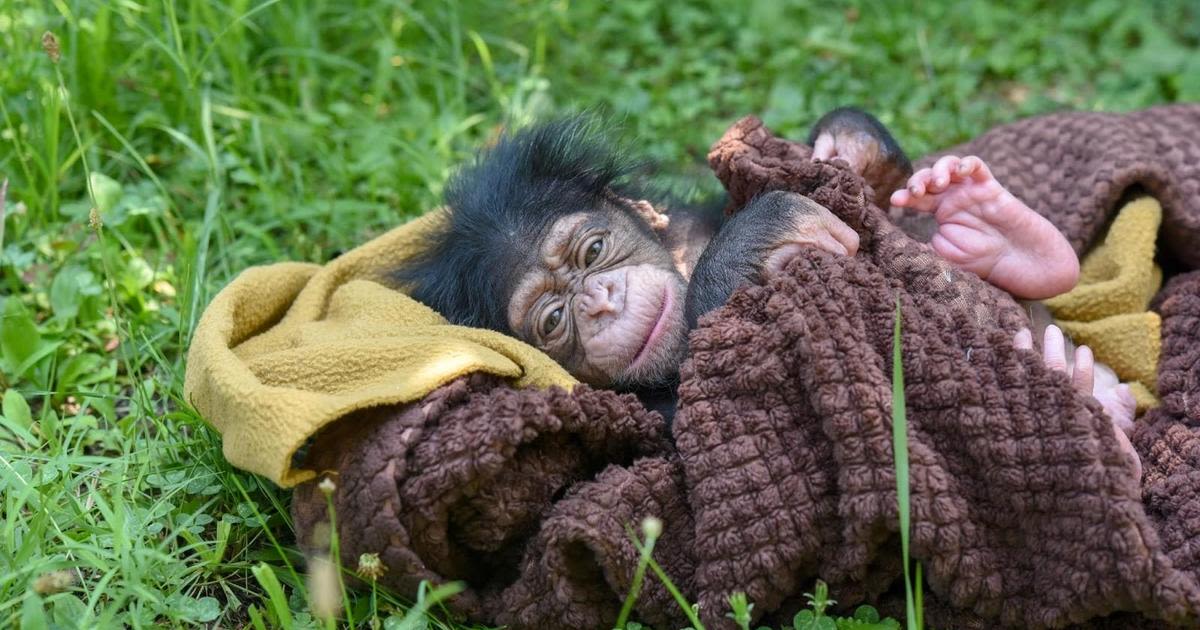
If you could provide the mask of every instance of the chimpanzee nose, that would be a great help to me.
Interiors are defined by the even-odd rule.
[[[584,284],[584,294],[581,303],[586,315],[593,318],[600,317],[606,313],[619,314],[623,306],[623,283],[612,274],[602,274],[587,279]]]

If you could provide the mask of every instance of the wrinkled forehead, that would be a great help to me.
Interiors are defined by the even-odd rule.
[[[538,264],[547,269],[553,269],[561,265],[565,258],[574,234],[582,227],[587,224],[596,222],[596,212],[576,212],[562,217],[550,225],[541,239],[535,254]]]
[[[574,237],[581,231],[589,229],[626,230],[635,230],[640,222],[607,203],[595,207],[590,207],[573,212],[566,213],[545,225],[537,233],[526,239],[520,239],[509,245],[519,252],[524,266],[516,272],[521,273],[537,268],[546,271],[552,271],[562,266],[570,252]]]
[[[561,259],[563,254],[569,246],[572,236],[583,225],[589,221],[590,212],[581,211],[564,215],[539,226],[527,226],[526,230],[507,233],[493,245],[500,255],[495,257],[492,262],[500,266],[495,272],[505,273],[516,282],[534,270],[551,270]],[[511,282],[508,289],[510,294],[518,288]]]

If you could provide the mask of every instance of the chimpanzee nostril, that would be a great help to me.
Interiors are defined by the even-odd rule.
[[[617,313],[616,306],[609,300],[607,294],[603,297],[596,297],[583,301],[582,304],[584,311],[588,316],[597,317],[605,313]]]
[[[591,317],[597,317],[606,313],[619,313],[619,308],[613,299],[614,282],[610,279],[602,276],[594,277],[585,280],[584,289],[579,297],[579,303],[585,314]]]

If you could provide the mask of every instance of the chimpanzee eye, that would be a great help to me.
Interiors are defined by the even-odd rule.
[[[590,244],[585,252],[584,261],[585,266],[589,266],[593,264],[603,250],[603,239],[598,239]]]
[[[543,336],[547,336],[554,332],[558,327],[562,319],[563,309],[560,307],[551,311],[543,320],[541,328],[541,332]]]

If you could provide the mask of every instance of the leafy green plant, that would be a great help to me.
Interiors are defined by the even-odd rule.
[[[728,599],[731,611],[725,615],[733,620],[740,630],[749,630],[749,625],[752,617],[753,605],[743,592],[735,592],[730,595]]]
[[[792,626],[793,630],[899,630],[900,624],[892,618],[881,619],[876,609],[868,605],[859,606],[850,617],[834,617],[825,615],[826,609],[837,602],[828,597],[828,586],[822,581],[818,580],[812,593],[805,594],[809,604],[809,609],[802,610],[795,615]]]

